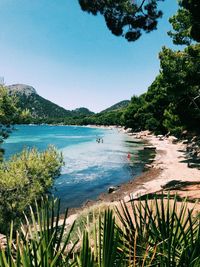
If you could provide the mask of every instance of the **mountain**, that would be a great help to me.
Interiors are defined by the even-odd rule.
[[[130,100],[124,100],[122,101],[121,101],[104,110],[99,113],[103,113],[112,111],[115,111],[126,108],[130,102]]]
[[[67,110],[52,102],[46,99],[39,95],[35,89],[31,86],[23,84],[15,84],[6,87],[10,95],[16,95],[18,99],[18,105],[21,110],[29,110],[30,116],[27,117],[18,123],[39,123],[55,124],[59,123],[69,125],[74,125],[72,124],[81,125],[86,125],[90,124],[97,125],[120,125],[124,122],[122,122],[123,113],[127,106],[130,102],[129,100],[125,100],[115,104],[99,113],[95,113],[84,107],[81,107],[74,110]]]
[[[104,110],[98,113],[89,115],[89,116],[84,117],[81,121],[77,122],[84,125],[123,125],[123,115],[126,108],[130,102],[129,100],[126,100],[119,102]]]
[[[15,84],[13,85],[7,86],[7,89],[11,95],[16,95],[18,99],[18,106],[23,110],[27,109],[30,111],[31,117],[37,121],[40,120],[43,122],[50,122],[54,121],[61,122],[66,118],[71,118],[79,116],[84,116],[88,115],[93,114],[95,114],[86,108],[82,108],[84,107],[74,110],[67,110],[52,102],[40,96],[34,88],[28,85],[20,84]]]
[[[95,113],[93,112],[88,109],[84,107],[79,107],[81,108],[78,108],[72,111],[78,115],[86,115],[84,116],[92,115]]]
[[[9,92],[9,93],[13,94],[17,94],[17,95],[19,94],[29,96],[33,94],[37,94],[36,90],[31,86],[26,85],[22,84],[16,84],[8,86],[7,87],[7,88]]]

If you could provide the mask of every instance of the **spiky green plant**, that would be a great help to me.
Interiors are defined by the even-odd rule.
[[[136,201],[131,201],[131,206],[129,206],[123,202],[121,204],[121,208],[117,208],[117,213],[123,227],[123,240],[126,253],[127,266],[166,266],[198,266],[200,258],[200,254],[198,250],[200,239],[200,227],[198,214],[194,214],[194,208],[189,209],[186,200],[182,201],[182,203],[178,205],[176,197],[170,201],[170,196],[169,194],[166,200],[162,194],[161,196],[157,196],[151,201],[147,199]]]
[[[112,210],[106,209],[103,214],[101,211],[98,216],[94,215],[93,225],[88,224],[82,232],[82,241],[80,246],[74,252],[74,248],[78,242],[77,240],[69,249],[70,237],[73,227],[69,230],[67,236],[64,235],[66,223],[66,214],[61,224],[59,218],[59,210],[60,202],[55,200],[43,199],[39,207],[37,203],[34,208],[30,208],[31,217],[26,219],[26,224],[22,226],[20,231],[13,235],[13,231],[12,224],[9,238],[7,238],[7,245],[5,249],[0,249],[0,267],[97,267],[148,267],[152,266],[163,267],[196,267],[200,266],[200,255],[199,251],[200,243],[200,225],[198,212],[195,212],[194,208],[190,209],[185,200],[178,204],[177,198],[171,199],[169,194],[167,198],[162,195],[151,200],[145,199],[146,200],[131,201],[128,203],[121,202],[121,206],[116,208],[117,217]]]
[[[0,266],[3,267],[22,267],[51,267],[55,266],[57,267],[70,266],[70,259],[74,247],[76,243],[70,249],[66,250],[70,240],[70,234],[74,226],[74,223],[64,241],[63,238],[66,225],[67,210],[63,219],[60,223],[60,201],[47,198],[41,200],[40,207],[36,201],[34,208],[30,207],[30,219],[25,216],[26,220],[26,224],[21,226],[21,229],[16,234],[15,240],[13,237],[13,229],[11,226],[10,236],[7,240],[7,245],[5,250],[0,250]]]

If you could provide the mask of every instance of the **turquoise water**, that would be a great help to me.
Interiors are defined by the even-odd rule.
[[[63,153],[65,163],[60,177],[56,179],[52,192],[55,196],[60,197],[63,208],[70,207],[75,207],[79,206],[89,199],[96,199],[99,194],[106,191],[110,185],[118,185],[141,173],[143,168],[150,155],[142,149],[142,144],[121,133],[114,129],[112,130],[86,127],[66,126],[29,126],[19,125],[16,129],[6,141],[4,145],[6,152],[5,156],[8,158],[13,154],[19,152],[25,147],[36,147],[40,150],[44,150],[48,145],[53,144],[57,149]],[[103,138],[103,143],[96,143],[97,136]],[[131,153],[131,161],[126,157],[129,152]]]

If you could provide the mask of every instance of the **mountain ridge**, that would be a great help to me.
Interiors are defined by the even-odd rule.
[[[115,104],[106,109],[101,111],[100,113],[103,113],[113,111],[120,110],[118,109],[126,108],[130,102],[130,100],[121,100],[123,101],[118,102]]]
[[[68,110],[56,104],[51,101],[46,99],[39,95],[35,89],[31,86],[23,84],[14,84],[6,87],[10,95],[16,95],[18,99],[18,107],[22,110],[28,110],[30,114],[30,118],[23,123],[34,123],[38,124],[42,123],[53,124],[67,124],[72,125],[76,124],[81,125],[95,124],[110,125],[117,125],[124,110],[130,102],[129,100],[125,100],[121,101],[102,111],[98,113],[95,113],[84,107],[80,107],[73,110]]]
[[[19,99],[19,107],[22,109],[28,109],[33,117],[38,117],[42,118],[51,117],[55,118],[59,117],[63,118],[69,116],[94,114],[94,112],[93,112],[88,109],[84,107],[78,108],[74,110],[68,110],[43,97],[39,95],[35,89],[31,86],[23,84],[15,84],[7,86],[6,87],[10,95],[16,95]]]

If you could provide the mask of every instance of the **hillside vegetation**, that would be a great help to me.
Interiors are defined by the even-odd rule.
[[[44,123],[53,124],[57,124],[59,123],[69,125],[74,125],[72,124],[81,125],[95,124],[102,125],[121,125],[121,117],[124,111],[130,102],[129,100],[125,100],[118,103],[101,112],[96,114],[85,107],[81,107],[74,110],[67,110],[44,98],[39,95],[33,87],[27,85],[19,84],[7,86],[7,90],[11,96],[17,96],[17,102],[16,104],[19,109],[27,113],[25,117],[21,119],[18,123],[34,123],[39,124]]]
[[[103,113],[112,111],[116,111],[121,109],[125,109],[128,105],[130,102],[130,100],[124,100],[122,101],[121,101],[104,110],[99,113]]]
[[[82,107],[72,111],[64,109],[64,108],[40,96],[34,88],[30,86],[21,84],[15,84],[17,85],[12,85],[6,87],[10,95],[16,96],[18,100],[17,105],[21,110],[27,110],[29,113],[29,118],[26,118],[25,123],[64,123],[71,122],[72,118],[76,119],[78,117],[83,117],[94,113],[86,108]]]

